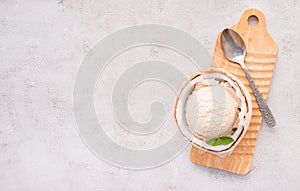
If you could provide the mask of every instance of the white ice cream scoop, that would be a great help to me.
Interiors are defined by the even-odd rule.
[[[238,103],[236,99],[229,92],[224,84],[220,84],[216,85],[212,85],[198,89],[199,90],[194,90],[187,100],[185,109],[186,119],[189,128],[194,128],[195,132],[206,140],[223,136],[228,136],[232,131],[233,125],[237,119],[238,109]]]

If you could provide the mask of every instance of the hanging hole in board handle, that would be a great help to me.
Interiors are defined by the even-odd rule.
[[[254,27],[255,26],[259,23],[259,21],[258,17],[254,15],[251,15],[249,16],[247,21],[249,25]]]
[[[256,30],[265,29],[266,23],[265,17],[262,11],[259,10],[254,8],[251,8],[244,11],[239,22],[239,24],[246,28],[250,27],[254,30]]]

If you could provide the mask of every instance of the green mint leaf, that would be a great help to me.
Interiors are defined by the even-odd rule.
[[[214,138],[207,140],[206,143],[212,146],[225,145],[227,145],[234,141],[234,139],[230,137],[224,136],[225,137]]]
[[[219,145],[219,138],[213,138],[211,139],[206,141],[206,143],[212,146],[216,146]]]
[[[223,145],[227,145],[234,141],[235,140],[231,137],[223,136],[225,137],[220,137],[219,139],[221,140],[221,144]]]

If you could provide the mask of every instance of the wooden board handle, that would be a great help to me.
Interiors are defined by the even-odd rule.
[[[267,31],[266,26],[266,20],[265,16],[260,10],[251,8],[244,11],[239,21],[236,25],[232,26],[231,28],[240,34],[246,44],[247,49],[247,53],[251,53],[253,52],[261,54],[277,54],[277,45]],[[255,26],[251,26],[248,22],[249,17],[250,17],[253,16],[257,17],[258,21],[257,25]]]
[[[266,30],[266,20],[264,15],[260,10],[254,9],[249,9],[245,11],[244,12],[242,15],[238,24],[238,28],[244,28],[242,29],[252,28],[252,30]],[[257,25],[256,26],[252,26],[248,23],[248,19],[252,16],[253,16],[257,17],[258,21]]]

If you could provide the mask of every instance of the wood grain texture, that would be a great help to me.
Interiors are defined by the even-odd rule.
[[[262,118],[262,116],[252,90],[244,72],[240,66],[227,60],[224,56],[220,44],[220,33],[218,34],[211,67],[215,67],[222,68],[226,70],[239,78],[247,88],[251,96],[253,104],[253,113],[249,128],[242,140],[230,156],[224,157],[220,157],[213,154],[199,152],[198,148],[191,147],[190,158],[193,163],[219,169],[243,175],[249,173],[254,154],[256,142]],[[278,48],[276,44],[266,30],[266,23],[264,14],[260,11],[256,9],[247,9],[242,15],[239,22],[230,28],[239,33],[245,42],[247,49],[247,54],[245,59],[245,63],[253,79],[264,98],[266,99],[267,97],[276,60]],[[248,18],[253,15],[255,15],[259,21],[256,26],[250,26],[248,23]]]

